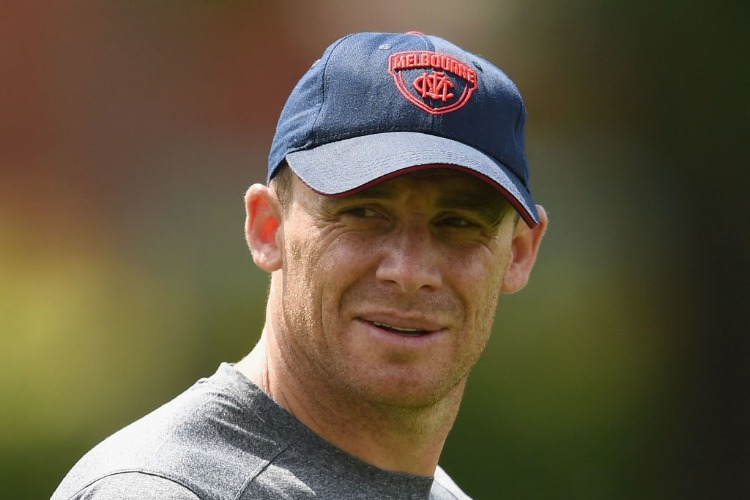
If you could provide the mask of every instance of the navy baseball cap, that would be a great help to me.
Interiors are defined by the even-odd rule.
[[[270,151],[268,177],[269,182],[285,160],[298,177],[315,192],[330,196],[350,195],[387,179],[413,171],[439,166],[461,170],[477,176],[493,186],[508,199],[530,227],[537,225],[539,216],[529,190],[527,160],[524,147],[525,108],[517,87],[502,71],[490,62],[438,37],[411,32],[403,34],[379,33],[356,33],[343,38],[331,44],[295,86],[282,111]]]

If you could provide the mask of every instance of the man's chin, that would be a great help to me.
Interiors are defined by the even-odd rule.
[[[428,410],[450,399],[460,400],[466,380],[456,382],[438,378],[433,376],[427,379],[421,378],[416,374],[400,373],[391,373],[386,376],[381,376],[371,380],[358,388],[359,395],[362,399],[385,409],[412,411]],[[404,373],[408,370],[400,370]],[[360,383],[365,381],[360,379]]]

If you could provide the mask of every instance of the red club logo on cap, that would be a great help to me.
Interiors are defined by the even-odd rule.
[[[466,104],[477,87],[477,72],[467,64],[449,55],[430,51],[407,51],[393,54],[389,57],[389,72],[393,77],[398,89],[404,97],[423,110],[433,114],[440,114],[457,110]]]

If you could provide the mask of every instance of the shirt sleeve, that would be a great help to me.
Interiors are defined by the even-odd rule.
[[[200,497],[183,485],[163,477],[139,472],[124,472],[126,473],[113,474],[100,479],[73,495],[69,500],[161,500],[165,499],[184,500],[201,500]]]

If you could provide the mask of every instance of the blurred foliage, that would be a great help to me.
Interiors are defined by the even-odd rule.
[[[243,240],[243,192],[250,183],[262,181],[275,119],[291,86],[328,42],[345,33],[365,30],[420,31],[442,35],[499,63],[521,87],[529,110],[528,146],[534,194],[550,213],[551,225],[530,285],[519,294],[502,298],[493,338],[470,380],[464,404],[443,452],[442,465],[475,498],[741,498],[750,491],[747,435],[748,341],[745,321],[749,280],[744,203],[747,181],[744,141],[748,115],[747,4],[738,2],[578,0],[574,2],[468,1],[463,3],[386,1],[370,4],[334,0],[305,2],[22,2],[1,19],[0,190],[0,497],[18,499],[47,497],[75,461],[96,442],[174,396],[225,361],[236,361],[252,348],[263,322],[268,277],[254,267]]]

